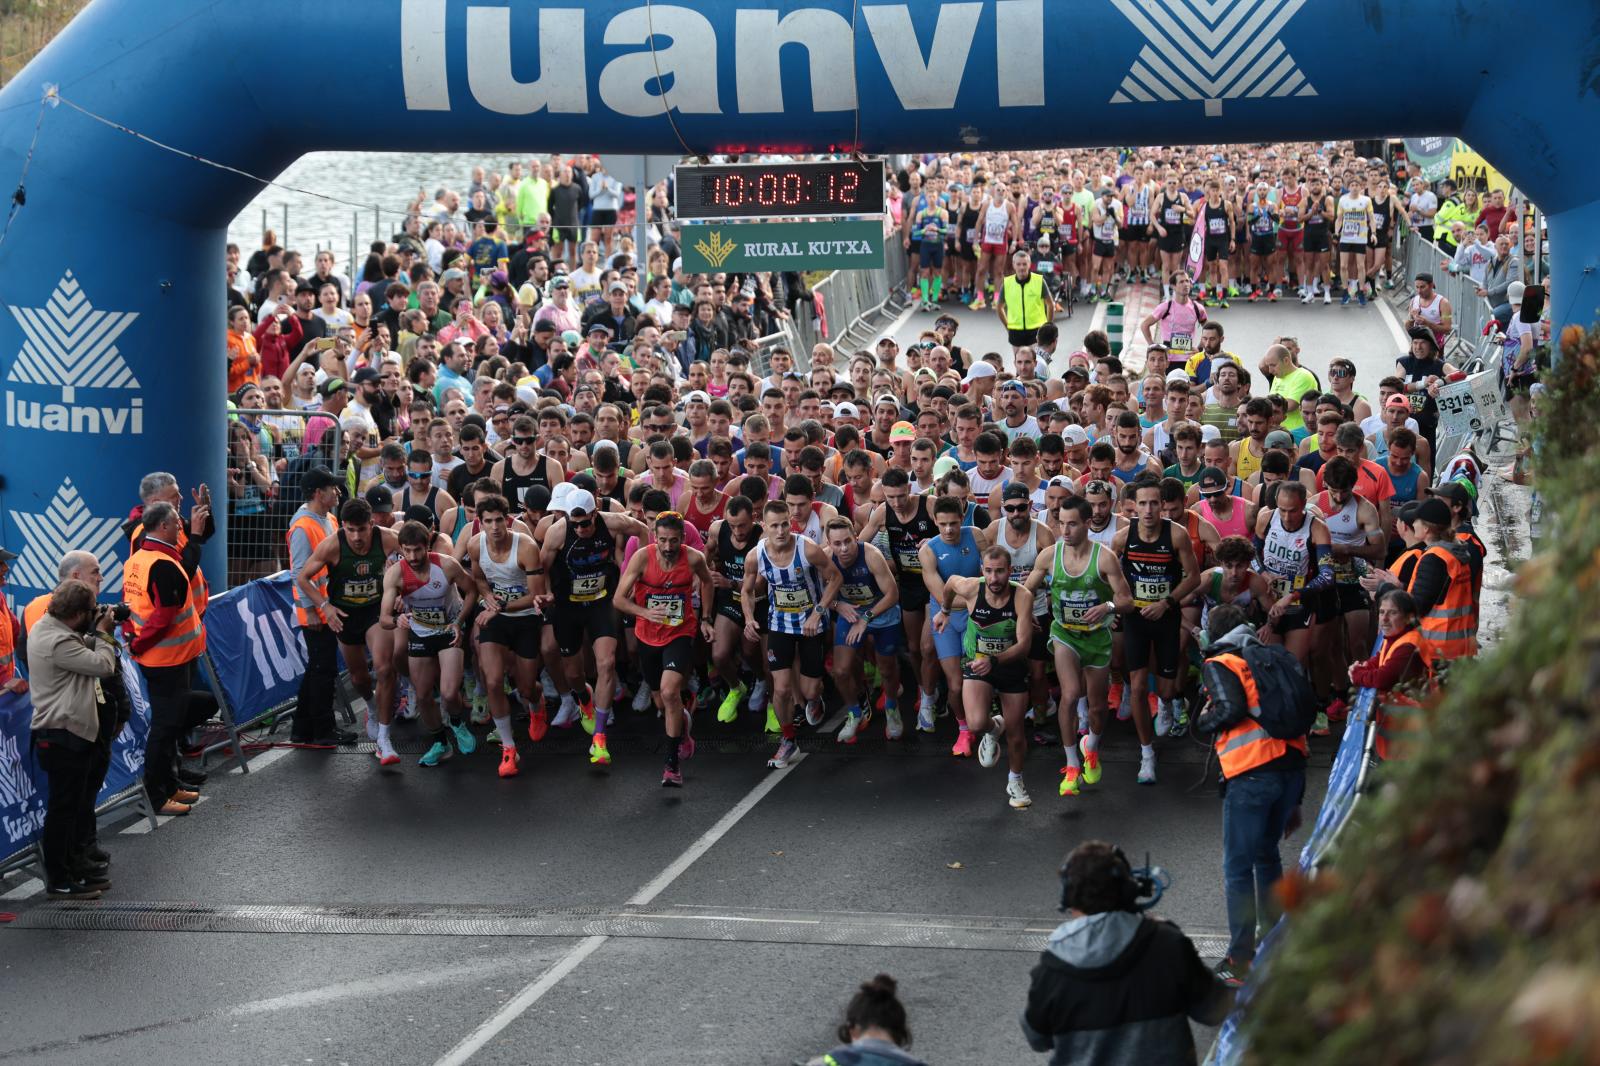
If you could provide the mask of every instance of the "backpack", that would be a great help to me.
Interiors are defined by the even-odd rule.
[[[1240,653],[1255,681],[1260,697],[1260,715],[1258,721],[1270,737],[1282,740],[1298,739],[1306,735],[1314,723],[1319,709],[1315,694],[1297,659],[1283,645],[1268,645],[1253,641],[1247,643]]]

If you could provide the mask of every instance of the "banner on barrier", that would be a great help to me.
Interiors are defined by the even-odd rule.
[[[211,600],[206,613],[207,657],[236,723],[242,726],[295,698],[309,658],[294,616],[292,578],[284,572],[238,586]]]
[[[0,861],[30,847],[42,832],[48,793],[48,781],[30,747],[32,704],[26,694],[0,694]],[[148,693],[141,673],[125,648],[120,653],[122,675],[132,703],[131,719],[113,743],[110,766],[96,802],[101,806],[142,779],[150,721]]]

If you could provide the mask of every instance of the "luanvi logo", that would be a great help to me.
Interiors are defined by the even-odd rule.
[[[43,307],[8,306],[23,335],[23,342],[6,376],[7,383],[25,387],[5,391],[5,425],[13,428],[84,434],[138,435],[143,433],[143,400],[136,395],[122,402],[116,393],[140,389],[140,384],[116,347],[117,340],[140,315],[136,312],[97,311],[70,270],[64,274]],[[77,392],[87,389],[111,391],[108,405],[81,403]]]
[[[1147,40],[1110,103],[1202,101],[1206,117],[1220,116],[1224,99],[1304,97],[1317,95],[1278,37],[1287,21],[1303,6],[1305,0],[1111,0]]]
[[[58,582],[57,570],[60,560],[70,550],[81,550],[93,553],[102,563],[102,593],[117,594],[121,581],[121,550],[125,547],[120,518],[95,516],[83,500],[71,479],[67,477],[46,506],[34,513],[15,506],[6,512],[22,535],[23,546],[14,565],[13,582],[21,587],[42,590],[52,589]]]

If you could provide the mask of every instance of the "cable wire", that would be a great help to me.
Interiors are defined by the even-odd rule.
[[[663,112],[674,134],[677,138],[686,155],[698,157],[704,162],[707,158],[706,153],[693,150],[688,144],[676,123],[664,84],[658,57],[653,20],[653,0],[646,0],[645,8],[647,16],[647,31],[650,42],[650,52],[655,73],[656,88],[663,105]]]
[[[0,248],[3,246],[13,223],[26,201],[26,181],[39,139],[46,111],[59,97],[55,86],[47,85],[41,97],[34,131],[19,176],[17,187],[12,196],[9,210],[3,227],[0,231]]]

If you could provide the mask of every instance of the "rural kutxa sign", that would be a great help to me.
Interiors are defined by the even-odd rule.
[[[685,224],[680,237],[684,270],[690,273],[789,270],[880,269],[884,263],[883,229],[880,220],[861,221],[775,222],[707,224]]]

